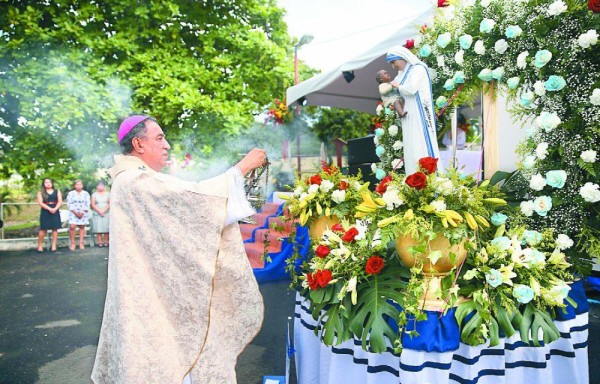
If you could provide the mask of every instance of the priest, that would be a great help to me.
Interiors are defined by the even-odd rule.
[[[115,165],[110,171],[112,179],[110,232],[111,244],[109,255],[107,292],[99,341],[92,377],[95,384],[177,383],[192,384],[207,383],[224,384],[236,382],[235,365],[239,354],[259,331],[263,320],[262,298],[245,253],[237,220],[255,213],[243,194],[244,175],[266,162],[266,152],[260,149],[252,149],[246,157],[224,174],[199,183],[185,181],[159,172],[166,166],[170,145],[156,120],[149,116],[135,115],[124,120],[117,132],[122,154],[115,156]]]

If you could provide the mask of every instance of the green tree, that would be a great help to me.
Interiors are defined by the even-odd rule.
[[[352,110],[336,108],[319,108],[314,114],[316,121],[312,126],[311,130],[315,133],[320,140],[328,144],[332,139],[339,138],[346,140],[365,136],[371,132],[373,127],[373,116],[368,114]]]
[[[292,43],[283,20],[283,12],[273,0],[213,0],[203,1],[173,0],[157,1],[112,0],[81,2],[76,0],[54,1],[0,0],[0,136],[0,175],[6,177],[15,172],[24,176],[26,186],[34,186],[42,175],[61,180],[72,180],[82,173],[108,166],[112,155],[118,151],[114,132],[120,120],[131,112],[147,113],[157,117],[172,141],[185,141],[188,152],[209,153],[216,143],[229,139],[253,123],[253,117],[292,82]]]

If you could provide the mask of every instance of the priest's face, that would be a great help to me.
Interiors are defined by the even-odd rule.
[[[168,156],[168,152],[171,148],[167,140],[161,127],[156,122],[150,121],[146,121],[146,132],[144,136],[140,138],[140,147],[141,151],[139,157],[154,170],[158,172],[164,168],[167,164]]]

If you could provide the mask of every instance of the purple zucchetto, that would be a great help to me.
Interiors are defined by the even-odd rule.
[[[134,115],[125,119],[121,124],[118,131],[118,141],[120,142],[133,128],[135,126],[141,122],[149,118],[149,116],[141,115]]]

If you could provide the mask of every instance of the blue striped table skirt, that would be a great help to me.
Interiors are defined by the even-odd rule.
[[[386,353],[376,354],[364,351],[359,340],[349,340],[337,346],[329,347],[322,344],[314,331],[317,324],[308,310],[310,304],[297,294],[294,326],[295,354],[298,384],[434,384],[449,383],[472,384],[527,384],[532,383],[555,384],[588,384],[589,377],[587,349],[588,333],[588,307],[582,283],[574,283],[570,294],[579,304],[577,308],[570,307],[566,314],[562,314],[555,322],[561,334],[560,339],[541,347],[530,347],[521,341],[518,334],[501,340],[499,345],[491,348],[486,345],[470,346],[459,342],[458,327],[454,327],[456,335],[438,329],[453,320],[453,311],[441,319],[438,313],[432,312],[429,317],[437,320],[428,322],[436,330],[419,329],[420,336],[411,340],[403,339],[404,349],[399,356],[394,354],[390,347]],[[425,350],[429,348],[435,348],[444,352]],[[447,340],[432,340],[440,336]],[[432,347],[437,345],[445,348]]]

